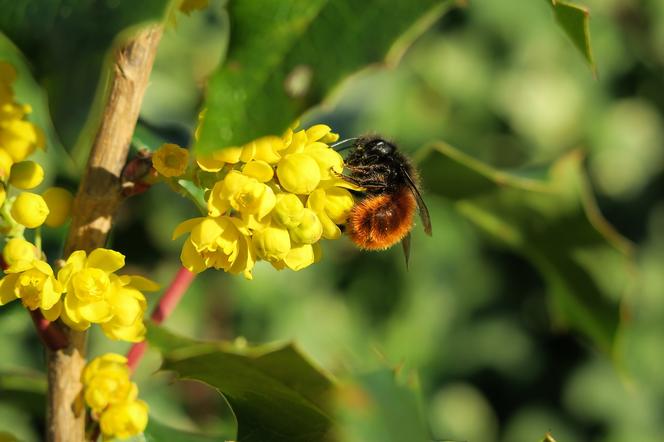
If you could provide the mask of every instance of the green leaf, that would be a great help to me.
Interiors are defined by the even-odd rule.
[[[444,143],[436,143],[422,154],[422,174],[428,189],[453,201],[458,211],[472,221],[493,238],[521,253],[539,269],[548,284],[549,300],[559,325],[568,326],[584,334],[604,351],[614,350],[621,317],[621,298],[633,283],[632,246],[607,223],[598,211],[581,166],[582,156],[578,151],[565,156],[548,169],[509,173],[497,170],[472,158]]]
[[[393,370],[383,369],[360,375],[355,377],[353,381],[343,386],[337,396],[337,414],[340,420],[340,440],[347,442],[373,441],[394,442],[410,441],[415,442],[430,441],[426,425],[426,420],[422,414],[418,395],[413,386],[399,381]]]
[[[138,435],[125,439],[112,439],[112,442],[160,442],[164,441],[175,442],[218,442],[224,440],[228,440],[228,438],[219,436],[210,436],[198,434],[178,429],[165,425],[154,418],[150,416],[147,427],[143,434]]]
[[[205,153],[221,147],[239,145],[264,135],[281,133],[308,108],[318,103],[344,78],[370,63],[383,62],[395,62],[408,44],[439,17],[450,2],[443,0],[370,0],[360,5],[351,0],[266,0],[258,2],[230,2],[229,9],[231,29],[230,44],[226,63],[214,73],[210,81],[205,106],[207,110],[199,134],[196,148]]]
[[[56,130],[66,148],[72,148],[76,143],[86,122],[94,127],[95,115],[90,116],[94,101],[101,102],[104,97],[103,86],[95,98],[98,85],[106,86],[108,70],[104,66],[108,52],[120,39],[119,34],[129,28],[145,22],[162,20],[171,0],[145,0],[137,2],[117,1],[68,0],[54,2],[38,0],[0,0],[0,29],[23,53],[32,65],[35,77],[47,90],[52,117]]]
[[[180,378],[201,381],[215,388],[226,398],[236,417],[238,425],[237,440],[244,442],[275,441],[300,441],[325,440],[331,426],[331,420],[327,410],[328,396],[332,388],[332,381],[302,355],[300,351],[291,344],[275,347],[266,347],[242,349],[229,343],[206,343],[175,336],[169,337],[169,333],[155,326],[149,326],[148,341],[161,349],[172,348],[164,354],[163,369],[177,372]],[[177,342],[176,346],[165,345],[164,341]]]
[[[580,52],[587,62],[591,69],[594,76],[597,77],[596,65],[591,47],[589,23],[590,21],[590,14],[588,8],[569,2],[557,0],[544,0],[552,6],[556,21],[571,40],[573,44]]]

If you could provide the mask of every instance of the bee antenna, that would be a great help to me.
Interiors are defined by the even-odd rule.
[[[344,145],[350,141],[354,141],[360,138],[358,137],[351,137],[353,138],[348,138],[335,143],[329,146],[332,148],[336,150],[337,152],[342,151],[351,147],[353,146],[351,145]],[[343,146],[341,147],[337,149],[337,146]]]

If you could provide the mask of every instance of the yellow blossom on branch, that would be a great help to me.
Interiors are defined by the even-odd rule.
[[[227,148],[196,158],[198,170],[206,176],[196,183],[205,192],[207,203],[207,217],[184,221],[175,229],[174,238],[184,233],[190,233],[183,246],[181,257],[183,265],[195,274],[209,268],[216,268],[232,273],[242,273],[249,279],[256,260],[269,261],[276,269],[300,270],[317,261],[321,256],[319,243],[320,238],[335,239],[341,236],[340,225],[344,225],[354,203],[352,195],[346,188],[348,184],[340,178],[344,165],[342,156],[328,145],[339,138],[327,125],[316,125],[304,130],[294,131],[290,128],[283,137],[265,136],[241,146]]]
[[[109,338],[137,342],[143,340],[145,332],[143,321],[143,315],[146,308],[146,301],[141,291],[153,291],[159,289],[155,283],[142,277],[134,276],[120,276],[113,273],[124,266],[124,255],[111,249],[97,248],[88,255],[83,251],[77,251],[71,254],[58,274],[58,279],[65,289],[66,293],[62,318],[65,323],[75,330],[85,330],[93,323],[102,324],[102,329]]]
[[[10,157],[13,163],[22,161],[36,149],[44,146],[44,135],[38,127],[24,118],[31,112],[30,106],[20,104],[15,101],[12,85],[16,78],[16,71],[10,64],[0,61],[0,149]],[[5,177],[8,173],[6,162],[0,161]]]
[[[142,433],[146,429],[148,418],[148,407],[145,402],[137,399],[138,393],[137,385],[130,381],[130,373],[127,363],[127,358],[118,354],[109,353],[89,361],[82,374],[83,396],[87,405],[94,412],[93,416],[99,420],[100,427],[105,440],[116,438],[123,439]]]
[[[56,279],[52,269],[48,263],[37,259],[30,261],[20,259],[14,262],[10,267],[5,270],[6,276],[0,280],[0,306],[17,299],[21,299],[23,305],[31,310],[40,309],[44,316],[51,321],[59,317],[61,310],[61,297],[63,290],[62,285]]]

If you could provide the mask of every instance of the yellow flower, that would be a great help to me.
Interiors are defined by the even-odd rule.
[[[138,400],[125,402],[109,406],[101,415],[99,420],[101,430],[105,440],[112,439],[125,439],[143,433],[147,425],[148,419],[148,406],[144,401]]]
[[[109,298],[109,302],[113,307],[114,315],[109,321],[101,324],[102,329],[106,336],[111,339],[120,340],[131,342],[139,342],[144,340],[146,329],[143,320],[144,313],[147,307],[147,303],[145,297],[142,292],[131,286],[124,286],[116,286]],[[121,283],[117,279],[115,283]]]
[[[115,438],[124,439],[143,432],[146,428],[148,417],[148,408],[146,403],[137,399],[138,391],[137,385],[130,381],[130,373],[127,363],[127,358],[118,354],[108,353],[89,362],[82,373],[81,380],[84,386],[83,395],[86,403],[99,418],[100,427],[105,440]]]
[[[88,257],[84,251],[76,251],[72,253],[58,273],[58,279],[66,289],[62,319],[70,327],[77,330],[85,330],[93,323],[100,323],[107,336],[112,339],[119,339],[135,342],[142,340],[145,332],[142,320],[146,305],[145,298],[141,292],[155,290],[159,287],[153,282],[142,277],[113,274],[124,266],[124,255],[109,249],[99,248],[92,251]]]
[[[281,158],[279,151],[285,147],[283,141],[280,137],[272,136],[265,136],[245,144],[242,148],[239,160],[245,163],[248,163],[252,160],[256,160],[263,161],[270,164],[276,164]]]
[[[5,149],[0,148],[0,179],[5,180],[9,177],[12,165],[13,165],[13,159]]]
[[[321,179],[320,169],[316,161],[312,156],[302,153],[293,153],[285,156],[279,163],[277,167],[277,176],[282,187],[288,192],[296,194],[309,194],[317,187]]]
[[[313,210],[307,208],[302,210],[303,215],[300,223],[295,227],[289,229],[290,235],[293,240],[299,243],[306,244],[312,244],[316,242],[321,238],[323,231],[323,227],[321,222],[316,214]]]
[[[12,164],[9,183],[15,187],[24,190],[29,190],[39,185],[43,181],[44,175],[44,170],[37,162],[27,160]]]
[[[338,225],[344,224],[353,205],[352,195],[344,187],[350,187],[341,176],[344,167],[343,158],[327,144],[340,138],[327,125],[316,125],[304,130],[295,131],[290,127],[282,137],[265,136],[238,147],[229,147],[197,158],[199,169],[197,185],[204,190],[207,201],[208,216],[185,221],[176,228],[174,237],[191,231],[182,248],[181,259],[185,268],[197,273],[212,267],[234,273],[243,272],[249,279],[256,259],[266,260],[276,268],[298,270],[308,266],[320,259],[320,238],[334,239],[342,235]]]
[[[39,195],[28,192],[22,192],[15,200],[11,208],[11,214],[15,221],[28,228],[35,228],[43,224],[49,213],[49,209],[43,198]]]
[[[233,170],[229,172],[222,181],[217,182],[212,190],[208,203],[209,216],[217,216],[225,214],[231,208],[239,212],[246,221],[255,220],[260,221],[273,209],[276,203],[276,198],[272,189],[254,178],[246,175],[238,171]]]
[[[284,264],[292,270],[297,271],[307,267],[317,261],[316,256],[316,248],[320,248],[318,244],[301,244],[299,245],[293,246],[287,255],[284,259]]]
[[[70,217],[73,203],[73,195],[68,190],[58,187],[51,187],[44,192],[42,196],[49,210],[49,213],[45,220],[44,224],[50,227],[58,227],[64,224],[68,219]]]
[[[274,226],[270,226],[253,233],[253,243],[256,249],[257,256],[267,261],[274,262],[284,259],[290,250],[291,244],[289,233],[286,229]]]
[[[138,391],[136,385],[130,381],[130,373],[127,364],[127,358],[118,354],[112,353],[108,353],[94,359],[88,363],[83,371],[81,380],[84,386],[83,396],[87,405],[96,413],[100,413],[110,405],[122,403],[136,399]]]
[[[0,306],[17,299],[21,299],[24,306],[32,310],[40,309],[46,318],[52,321],[60,317],[61,307],[60,299],[63,291],[62,285],[57,281],[50,266],[44,261],[34,259],[30,262],[22,260],[15,262],[12,266],[5,270],[6,276],[0,280]]]
[[[335,239],[341,237],[341,231],[337,225],[345,223],[354,203],[352,196],[348,190],[338,187],[318,188],[308,196],[307,207],[311,209],[316,213],[322,224],[323,228],[323,237],[327,239]]]
[[[40,129],[31,122],[18,119],[12,119],[8,121],[3,121],[0,127],[0,145],[7,151],[14,161],[21,161],[34,152],[35,149],[44,145],[44,136]]]
[[[280,224],[287,228],[297,227],[301,222],[304,215],[304,206],[299,197],[293,194],[285,193],[279,193],[277,196],[277,202],[271,216]]]
[[[189,156],[188,151],[174,144],[164,144],[153,154],[152,159],[153,166],[162,176],[169,177],[177,177],[183,175],[187,169]]]
[[[220,269],[233,274],[241,273],[248,279],[252,279],[252,271],[255,261],[255,252],[249,238],[248,230],[241,220],[228,216],[222,216],[214,218],[209,217],[190,219],[180,224],[173,233],[173,240],[186,232],[191,232],[184,244],[181,255],[181,259],[183,266],[192,272],[199,273],[208,268]]]
[[[31,243],[21,238],[11,238],[6,244],[2,252],[3,257],[5,264],[9,267],[23,267],[35,260],[40,258],[37,248]]]

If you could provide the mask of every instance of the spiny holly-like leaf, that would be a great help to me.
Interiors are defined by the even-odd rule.
[[[46,89],[54,125],[65,147],[72,148],[79,138],[80,133],[90,114],[98,84],[103,85],[107,79],[103,67],[107,53],[117,41],[120,33],[135,25],[149,21],[158,21],[163,18],[171,0],[113,1],[73,0],[50,1],[36,0],[0,0],[0,29],[23,53],[34,69],[34,76]]]
[[[586,335],[599,347],[607,352],[613,350],[621,319],[621,298],[633,281],[632,245],[622,237],[603,219],[596,206],[581,166],[582,156],[578,151],[566,155],[548,169],[510,173],[497,170],[443,143],[438,143],[423,153],[422,170],[424,181],[431,191],[454,201],[457,209],[492,237],[523,254],[539,269],[548,284],[550,304],[560,325],[569,326]]]
[[[586,60],[595,76],[597,75],[593,53],[591,48],[589,22],[590,20],[590,14],[588,8],[569,2],[557,0],[545,0],[552,8],[557,22]]]
[[[230,44],[226,63],[211,77],[205,105],[207,110],[199,134],[197,149],[207,152],[222,147],[238,145],[267,134],[280,134],[309,107],[320,102],[342,79],[370,63],[396,60],[406,45],[430,25],[443,11],[448,0],[368,0],[360,3],[350,0],[264,0],[260,1],[239,1],[228,3],[231,28]]]
[[[328,397],[332,388],[332,381],[302,355],[300,351],[292,345],[239,349],[228,343],[207,343],[174,336],[152,325],[148,333],[148,341],[159,348],[172,350],[164,353],[163,369],[177,372],[180,378],[201,381],[217,389],[226,399],[230,405],[238,423],[237,441],[246,442],[282,441],[296,442],[325,441],[332,423],[328,410]]]

